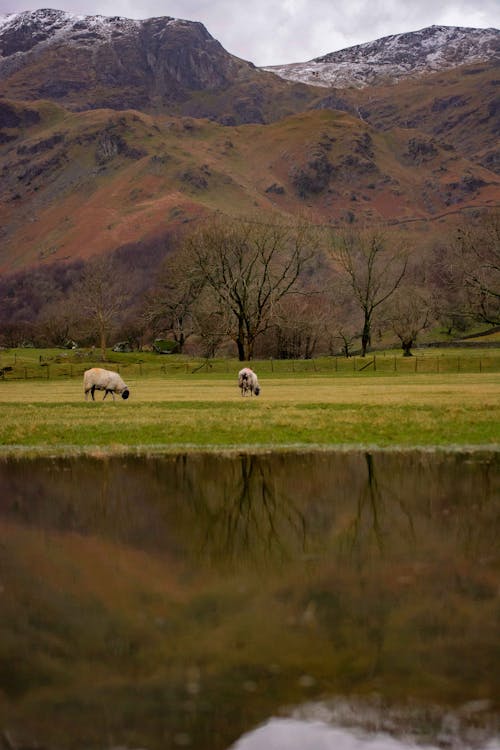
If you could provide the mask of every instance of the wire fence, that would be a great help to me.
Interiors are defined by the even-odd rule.
[[[393,374],[444,373],[500,373],[500,350],[486,353],[444,354],[427,354],[408,357],[389,354],[346,357],[327,357],[305,360],[260,360],[249,363],[259,374],[278,377],[313,376]],[[165,356],[155,361],[87,362],[66,360],[62,357],[54,357],[51,361],[25,362],[3,355],[0,361],[0,381],[37,379],[82,378],[85,370],[94,366],[103,366],[118,372],[125,378],[160,377],[234,376],[243,364],[235,360],[221,359],[181,359]]]

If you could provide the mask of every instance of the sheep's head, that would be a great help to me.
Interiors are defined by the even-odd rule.
[[[129,395],[130,395],[129,390],[130,389],[126,388],[122,391],[121,395],[124,400],[128,399]]]
[[[260,389],[261,390],[259,386],[256,386],[254,390],[254,393],[257,397],[260,393]]]

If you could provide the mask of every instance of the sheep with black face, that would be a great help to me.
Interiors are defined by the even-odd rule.
[[[84,372],[84,386],[85,400],[88,400],[88,393],[91,393],[92,400],[95,400],[94,394],[96,390],[105,390],[103,401],[110,392],[115,401],[115,393],[119,395],[126,400],[130,394],[128,387],[118,373],[101,368],[92,368]]]
[[[245,367],[240,370],[238,374],[238,384],[241,391],[241,395],[244,396],[248,393],[251,395],[255,394],[257,397],[260,393],[260,387],[256,373],[250,367]]]

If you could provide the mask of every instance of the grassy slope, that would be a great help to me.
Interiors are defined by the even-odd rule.
[[[444,71],[419,78],[402,81],[396,85],[380,86],[349,92],[349,96],[361,107],[367,119],[377,127],[391,129],[399,126],[417,128],[422,132],[434,135],[438,143],[447,143],[453,145],[459,153],[468,154],[475,162],[496,164],[498,172],[498,117],[496,111],[498,92],[499,64],[497,60],[487,64],[479,64],[449,71]]]
[[[131,111],[100,110],[75,113],[44,104],[34,105],[43,118],[37,125],[10,133],[18,138],[0,148],[0,167],[4,176],[0,215],[6,234],[0,257],[0,267],[20,267],[41,261],[87,256],[158,235],[216,209],[231,214],[274,211],[289,216],[305,213],[318,224],[345,217],[350,211],[367,220],[381,218],[407,222],[412,233],[422,230],[421,220],[460,210],[467,206],[497,204],[500,187],[496,176],[459,155],[438,148],[435,157],[416,165],[407,155],[408,138],[418,136],[417,131],[394,130],[389,133],[377,133],[366,123],[345,113],[328,110],[310,111],[269,125],[221,126],[208,121],[155,117]],[[300,197],[293,181],[294,169],[313,173],[319,147],[333,168],[327,185]],[[103,139],[122,139],[119,152],[99,162]],[[485,183],[473,192],[463,193],[460,180],[467,172]],[[281,186],[284,193],[266,192],[273,184]],[[445,231],[435,221],[431,231]],[[363,145],[369,135],[370,146]]]

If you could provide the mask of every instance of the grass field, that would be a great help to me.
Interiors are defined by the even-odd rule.
[[[98,449],[113,452],[128,450],[151,451],[158,450],[267,448],[294,446],[339,446],[366,445],[383,447],[444,446],[479,446],[498,447],[500,443],[500,374],[495,372],[437,373],[345,373],[328,375],[287,372],[286,376],[270,372],[261,378],[262,393],[259,398],[241,398],[233,373],[187,373],[180,370],[171,376],[126,376],[132,394],[128,401],[106,399],[103,403],[101,393],[96,394],[96,401],[84,402],[81,378],[67,378],[0,381],[0,443],[3,453],[26,451],[60,453]]]

